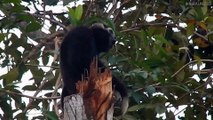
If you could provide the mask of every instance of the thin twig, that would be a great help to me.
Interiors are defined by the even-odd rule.
[[[211,35],[212,33],[213,35],[213,31],[211,31],[207,33],[207,36]]]
[[[35,2],[32,2],[34,7],[36,11],[36,12],[40,12],[40,11],[35,4]]]
[[[58,66],[54,66],[50,65],[52,66],[46,65],[39,65],[29,64],[25,64],[26,66],[39,67],[46,67],[50,68],[59,69],[59,67]]]
[[[107,18],[111,18],[110,17],[114,12],[117,8],[118,1],[117,0],[113,0],[112,4],[113,4],[111,9],[109,11],[107,15]]]
[[[160,85],[160,82],[150,85],[147,86],[149,87],[154,87]],[[136,92],[143,90],[145,88],[139,88],[135,90],[133,91]]]
[[[86,11],[84,18],[86,18],[90,15],[89,14],[91,11],[93,3],[93,0],[89,0],[90,2],[87,10]]]
[[[185,110],[187,107],[184,108],[176,113],[174,116],[176,116]]]
[[[65,26],[61,23],[55,20],[44,16],[45,15],[34,14],[32,15],[38,17],[49,20],[50,21],[57,24],[63,28],[64,29],[68,31],[69,30],[65,27],[67,26]]]
[[[53,96],[57,95],[58,88],[59,89],[62,85],[61,79],[61,75],[60,73],[57,79],[55,84],[55,88],[54,91],[53,91],[51,96],[53,97]],[[60,115],[57,101],[55,100],[53,100],[54,105],[54,109],[58,117],[59,119],[60,117]],[[59,49],[60,48],[59,43],[60,41],[58,37],[55,37],[54,41],[55,43],[55,51]],[[56,54],[55,52],[53,62],[51,63],[55,63],[56,59],[57,61],[58,56],[57,52]]]
[[[61,96],[51,97],[38,97],[26,95],[19,93],[14,92],[7,90],[5,91],[3,91],[9,94],[18,95],[24,97],[26,97],[32,99],[46,100],[55,99],[59,99],[60,97]]]
[[[39,50],[43,47],[44,43],[45,43],[51,40],[54,40],[55,37],[62,36],[64,35],[64,31],[57,31],[57,32],[50,34],[48,37],[42,38],[44,40],[42,41],[35,46],[29,54],[25,57],[23,59],[21,63],[24,62],[24,63],[30,58],[32,58],[30,57],[38,53]]]
[[[61,79],[61,75],[60,73],[57,79],[55,84],[55,88],[53,92],[52,93],[51,97],[53,97],[57,95],[58,88],[59,89],[62,85]],[[56,114],[58,117],[59,119],[60,117],[60,116],[58,104],[56,100],[57,99],[53,99],[54,106],[54,110]]]
[[[193,64],[197,62],[199,62],[197,61],[199,60],[195,60],[191,61],[183,66],[170,77],[174,77],[175,76],[180,72],[186,67],[191,64]],[[200,59],[200,60],[198,61],[204,62],[213,62],[213,60],[207,59]]]
[[[198,33],[199,32],[194,32],[194,34],[202,38],[206,41],[208,41],[208,39],[204,36]]]
[[[178,24],[171,23],[167,23],[163,22],[161,23],[145,23],[139,24],[135,26],[134,26],[131,28],[123,30],[120,31],[123,32],[127,32],[135,30],[139,30],[140,29],[144,26],[166,26],[175,27],[179,29],[185,29],[183,27],[176,25]]]
[[[192,90],[192,91],[196,91],[197,90],[205,85],[206,85],[212,81],[211,76],[213,74],[210,74],[207,79],[205,83],[204,83]],[[184,94],[177,99],[177,101],[181,99],[190,93],[188,92]],[[171,106],[171,103],[166,106],[167,108],[170,104]]]
[[[40,85],[36,92],[34,93],[33,97],[36,97],[40,91],[41,91],[43,87],[48,81],[49,80],[43,80],[43,81]],[[26,112],[33,102],[33,99],[30,99],[29,102],[26,107],[24,111],[25,112]]]

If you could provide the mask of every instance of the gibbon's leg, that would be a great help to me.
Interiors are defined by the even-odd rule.
[[[112,74],[112,85],[115,89],[121,96],[122,100],[121,107],[121,111],[122,115],[126,113],[128,108],[129,104],[128,92],[126,86],[123,84],[125,83],[123,83],[114,76]],[[98,61],[98,65],[101,70],[102,73],[105,67],[106,68],[102,62],[100,61]]]

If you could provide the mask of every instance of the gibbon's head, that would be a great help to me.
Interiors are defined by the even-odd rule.
[[[108,50],[112,48],[112,47],[115,43],[116,42],[116,38],[114,33],[112,29],[108,27],[107,27],[101,23],[96,23],[91,26],[91,31],[92,29],[95,40],[95,45],[96,43],[97,50],[99,53],[103,52],[107,52]]]

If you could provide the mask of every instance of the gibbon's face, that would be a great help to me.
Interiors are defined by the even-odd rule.
[[[108,30],[109,36],[109,45],[111,49],[112,47],[115,43],[116,41],[116,37],[114,31],[110,28],[106,28],[107,32]]]
[[[107,52],[108,50],[112,48],[112,47],[115,43],[116,42],[116,38],[114,33],[112,29],[108,27],[107,27],[100,23],[95,23],[97,24],[93,24],[91,28],[93,32],[95,40],[96,47],[99,53],[103,52]]]

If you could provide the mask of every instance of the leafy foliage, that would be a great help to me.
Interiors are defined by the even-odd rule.
[[[213,58],[213,6],[212,1],[205,0],[201,1],[185,0],[127,0],[85,1],[81,4],[75,0],[64,0],[63,7],[58,0],[45,0],[45,2],[38,0],[0,0],[0,61],[1,65],[0,80],[0,119],[45,119],[56,120],[60,118],[59,101],[61,81],[58,56],[60,43],[67,30],[78,25],[90,25],[94,22],[103,22],[111,27],[115,30],[118,42],[114,48],[109,53],[102,56],[103,60],[108,61],[112,67],[114,74],[123,80],[129,89],[130,105],[128,112],[122,119],[128,120],[143,119],[173,119],[192,120],[190,119],[203,120],[213,117],[213,82],[212,78]],[[58,5],[67,10],[65,11],[56,11]]]

